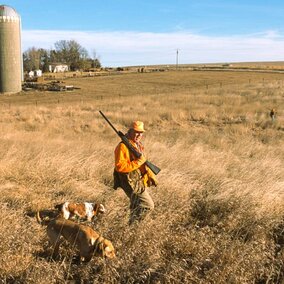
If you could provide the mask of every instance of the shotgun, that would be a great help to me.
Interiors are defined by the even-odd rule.
[[[132,144],[129,141],[125,134],[124,135],[121,131],[117,131],[116,129],[108,119],[103,113],[103,112],[99,110],[99,112],[112,128],[121,139],[122,141],[133,155],[137,158],[140,158],[142,154],[136,150]],[[146,160],[145,164],[150,168],[155,175],[157,175],[160,171],[161,169],[150,162],[151,161]]]

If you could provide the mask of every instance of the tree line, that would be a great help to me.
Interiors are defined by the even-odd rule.
[[[30,48],[23,53],[23,65],[24,71],[38,70],[39,69],[45,72],[49,72],[49,65],[56,63],[67,64],[69,67],[70,71],[82,70],[86,70],[92,68],[100,68],[101,66],[100,60],[98,59],[95,50],[93,53],[93,58],[90,57],[86,49],[74,40],[59,40],[54,45],[55,48],[49,50],[41,48],[36,48],[34,47]]]

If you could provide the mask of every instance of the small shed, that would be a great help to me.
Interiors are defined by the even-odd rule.
[[[42,70],[35,70],[34,73],[36,77],[41,77],[42,75]]]
[[[35,76],[35,72],[33,71],[29,71],[28,73],[28,77],[31,78],[33,78]]]
[[[69,69],[68,65],[64,64],[51,64],[53,65],[49,65],[49,71],[54,73],[63,72],[67,72]]]

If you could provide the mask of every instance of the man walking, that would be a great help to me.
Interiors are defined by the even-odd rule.
[[[153,185],[156,186],[157,182],[153,173],[145,164],[146,160],[144,153],[144,148],[141,142],[141,140],[145,131],[143,122],[139,121],[134,121],[128,131],[126,136],[135,149],[142,154],[140,158],[136,158],[129,150],[126,145],[122,142],[118,144],[115,150],[114,189],[121,187],[129,199],[130,201],[130,215],[129,224],[142,220],[145,215],[151,210],[154,209],[154,203],[149,193],[147,188]]]

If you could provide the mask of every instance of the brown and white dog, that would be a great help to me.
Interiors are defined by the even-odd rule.
[[[49,238],[50,243],[53,247],[52,257],[56,257],[58,254],[60,245],[63,241],[61,237],[68,241],[72,246],[76,246],[80,253],[80,260],[85,262],[89,262],[93,255],[102,257],[113,258],[115,257],[115,251],[111,241],[108,240],[99,235],[98,233],[88,226],[76,223],[70,220],[67,220],[61,217],[56,218],[48,221],[46,220],[42,221],[38,212],[37,219],[40,224],[47,224],[47,234]]]
[[[56,205],[55,208],[59,210],[62,214],[64,219],[69,219],[74,217],[77,216],[81,218],[85,218],[89,221],[92,221],[96,215],[105,213],[105,208],[103,204],[84,202],[86,203],[80,203],[64,202],[64,203]]]

